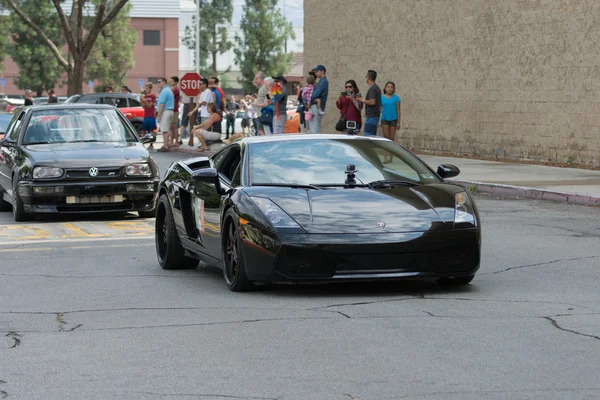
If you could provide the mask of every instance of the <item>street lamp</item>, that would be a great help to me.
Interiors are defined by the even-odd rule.
[[[200,12],[201,0],[196,0],[196,16],[195,35],[196,39],[195,40],[195,49],[196,55],[195,59],[196,63],[196,71],[199,75],[200,73],[200,61],[199,63],[200,57]]]

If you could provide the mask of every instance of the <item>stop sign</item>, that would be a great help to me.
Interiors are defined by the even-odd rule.
[[[180,87],[182,92],[187,96],[192,97],[197,96],[200,92],[200,83],[201,77],[198,73],[194,72],[187,72],[180,80]]]

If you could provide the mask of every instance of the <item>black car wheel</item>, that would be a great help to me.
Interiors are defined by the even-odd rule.
[[[33,216],[25,211],[23,202],[19,195],[17,183],[16,181],[13,181],[13,185],[12,208],[14,220],[17,222],[21,222],[28,221],[32,220]]]
[[[170,203],[167,195],[163,194],[160,198],[156,209],[155,236],[157,255],[160,266],[166,270],[195,268],[199,261],[193,258],[185,256],[184,250],[181,244],[180,244]]]
[[[469,276],[460,277],[452,278],[441,278],[437,280],[437,283],[447,286],[464,285],[468,284],[474,279],[474,275]]]
[[[241,241],[238,226],[236,222],[238,219],[234,211],[231,209],[226,212],[224,228],[222,236],[223,260],[223,272],[225,280],[230,290],[236,292],[245,291],[251,289],[254,285],[248,278],[245,271],[245,265],[241,249]]]

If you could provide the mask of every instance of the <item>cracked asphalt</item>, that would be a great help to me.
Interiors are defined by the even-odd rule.
[[[47,243],[23,242],[12,244],[0,238],[0,399],[275,399],[279,400],[448,399],[600,399],[598,372],[600,361],[600,209],[532,201],[499,199],[480,196],[477,200],[483,221],[483,264],[472,285],[460,288],[441,287],[433,283],[406,282],[304,286],[275,286],[241,294],[228,292],[219,270],[204,268],[188,271],[162,271],[157,263],[152,239],[142,236],[125,241],[120,238],[91,239],[74,244],[69,240]],[[0,212],[0,224],[9,224],[10,216]],[[61,220],[35,222],[36,226],[48,226]],[[157,159],[164,170],[169,154]]]

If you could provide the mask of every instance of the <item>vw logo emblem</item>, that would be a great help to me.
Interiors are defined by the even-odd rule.
[[[384,222],[379,222],[375,225],[379,228],[384,229],[386,225]]]
[[[94,167],[93,167],[89,169],[89,175],[92,177],[96,177],[98,174],[98,168]]]

